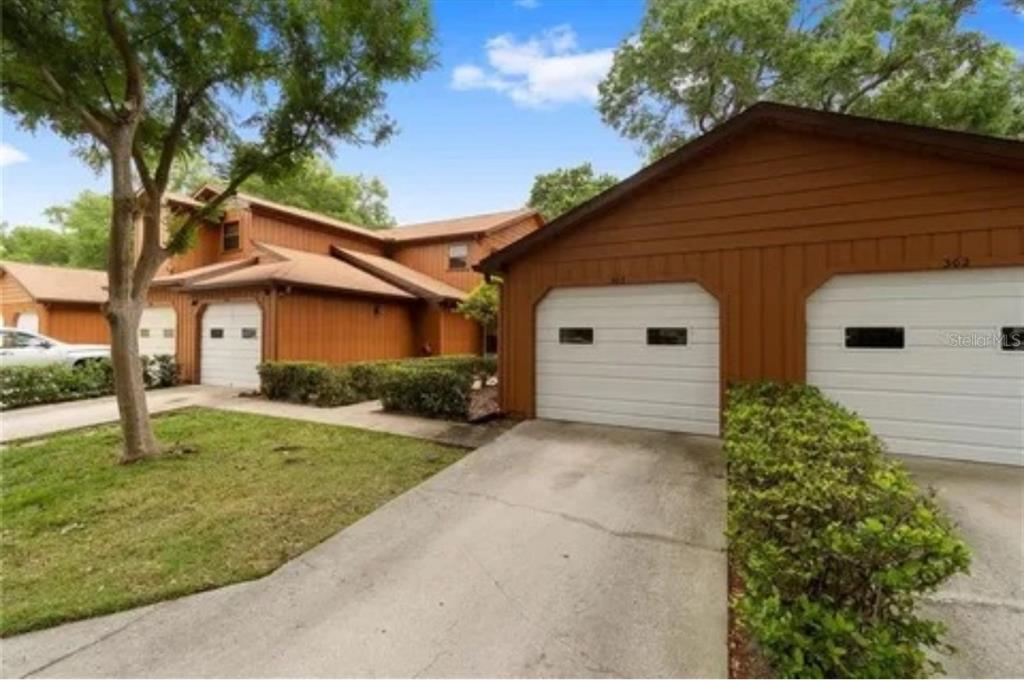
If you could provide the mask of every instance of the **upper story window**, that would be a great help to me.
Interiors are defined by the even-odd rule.
[[[226,252],[236,250],[240,247],[240,235],[238,222],[229,222],[222,225],[222,250]]]
[[[468,269],[469,265],[469,246],[465,243],[457,243],[449,246],[448,251],[448,270],[461,270]]]

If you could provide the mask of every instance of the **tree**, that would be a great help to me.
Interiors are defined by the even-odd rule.
[[[138,352],[138,326],[154,274],[167,258],[187,247],[199,222],[213,215],[247,178],[258,175],[269,181],[288,173],[317,151],[329,152],[334,141],[382,143],[395,129],[384,111],[386,82],[415,78],[430,62],[431,20],[424,0],[385,0],[341,2],[250,0],[7,0],[0,7],[3,22],[0,89],[4,108],[30,129],[45,125],[104,160],[110,171],[112,212],[108,258],[109,299],[103,308],[111,328],[114,377],[124,443],[123,463],[159,453],[148,415]],[[177,158],[197,155],[223,159],[224,188],[202,208],[171,217],[163,240],[163,199]]]
[[[53,265],[69,265],[70,258],[68,241],[64,234],[53,229],[23,225],[12,228],[5,222],[0,224],[0,258],[8,260]]]
[[[706,132],[762,99],[832,111],[1005,136],[1024,136],[1024,65],[1017,61],[1012,50],[976,32],[962,30],[961,21],[976,3],[971,0],[846,0],[812,4],[797,0],[651,0],[638,35],[625,41],[616,51],[611,71],[599,87],[599,109],[605,121],[625,136],[640,142],[655,158],[676,147],[693,134]]]
[[[5,224],[0,227],[0,256],[6,259],[27,262],[101,270],[106,268],[109,229],[111,208],[109,196],[89,191],[83,191],[67,205],[52,206],[44,211],[51,221],[57,225],[58,229],[30,226],[18,226],[12,229]]]
[[[373,229],[393,227],[395,222],[387,207],[388,192],[382,181],[375,177],[369,178],[336,173],[324,158],[317,156],[304,161],[291,171],[270,181],[258,176],[251,177],[241,184],[239,191],[334,217],[340,220]],[[190,193],[206,184],[220,185],[225,181],[218,176],[213,166],[202,158],[188,160],[179,166],[182,170],[171,179],[171,190]]]
[[[562,168],[536,176],[528,200],[528,205],[537,210],[548,222],[617,183],[619,178],[607,173],[597,174],[589,162],[574,167]]]
[[[500,297],[500,280],[492,277],[491,281],[484,281],[477,285],[469,294],[465,300],[459,303],[457,309],[460,314],[480,324],[488,335],[497,332]]]
[[[109,196],[90,191],[83,191],[72,201],[66,205],[50,207],[44,212],[50,220],[60,226],[68,248],[68,266],[92,269],[106,269],[109,244],[109,228],[111,216],[111,202]]]

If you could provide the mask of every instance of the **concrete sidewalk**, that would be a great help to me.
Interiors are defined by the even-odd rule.
[[[513,423],[498,421],[477,425],[385,412],[377,401],[332,408],[268,401],[262,398],[240,397],[237,389],[195,385],[148,391],[147,396],[151,414],[181,408],[196,406],[352,427],[408,436],[469,448],[476,448],[491,441],[511,427]],[[118,417],[115,398],[111,396],[18,409],[0,413],[0,443],[116,421]]]
[[[89,399],[36,406],[4,411],[0,415],[0,442],[6,442],[116,421],[119,417],[115,397],[108,396]],[[237,390],[198,385],[185,385],[147,392],[147,400],[151,414],[192,406],[209,406],[214,403],[234,396]]]
[[[724,465],[718,440],[670,433],[536,421],[521,424],[263,579],[0,641],[3,676],[76,677],[725,677],[727,620]]]

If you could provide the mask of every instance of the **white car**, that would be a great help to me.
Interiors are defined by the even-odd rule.
[[[0,366],[19,366],[61,363],[71,366],[79,366],[91,361],[110,357],[110,347],[105,345],[69,344],[35,333],[14,328],[0,328]]]

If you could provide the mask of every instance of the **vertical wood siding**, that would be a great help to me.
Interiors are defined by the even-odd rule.
[[[17,316],[22,313],[29,312],[39,313],[36,302],[14,277],[10,275],[5,271],[0,271],[0,312],[3,316],[3,324],[11,327],[15,326]]]
[[[110,344],[110,334],[108,322],[97,305],[80,305],[56,303],[47,305],[49,312],[45,330],[41,329],[45,334],[65,342],[76,343]]]
[[[527,416],[534,416],[534,308],[547,291],[556,286],[696,281],[719,299],[721,316],[722,388],[731,381],[761,379],[802,381],[805,374],[805,306],[807,295],[837,273],[939,269],[954,266],[979,267],[1024,264],[1024,173],[775,129],[763,129],[740,137],[724,148],[635,195],[629,201],[575,228],[509,265],[502,294],[501,391],[505,410]]]
[[[311,360],[338,364],[359,361],[400,358],[417,355],[413,304],[366,298],[331,296],[313,293],[294,292],[279,297],[277,303],[276,344],[276,360]]]
[[[412,244],[398,248],[391,255],[392,259],[404,265],[462,290],[470,291],[483,280],[483,275],[469,268],[462,270],[448,270],[448,247],[455,244],[464,243],[469,246],[469,257],[470,267],[485,254],[481,244],[471,237],[446,241]]]
[[[247,252],[252,248],[251,241],[264,242],[289,248],[327,255],[332,245],[373,254],[381,254],[382,246],[368,238],[347,233],[343,231],[301,220],[293,217],[285,218],[253,208],[251,212],[251,222],[242,228],[243,247]]]
[[[436,353],[445,355],[458,354],[480,354],[482,350],[482,331],[480,325],[453,310],[442,310],[440,317],[442,329],[441,333],[442,341]]]

